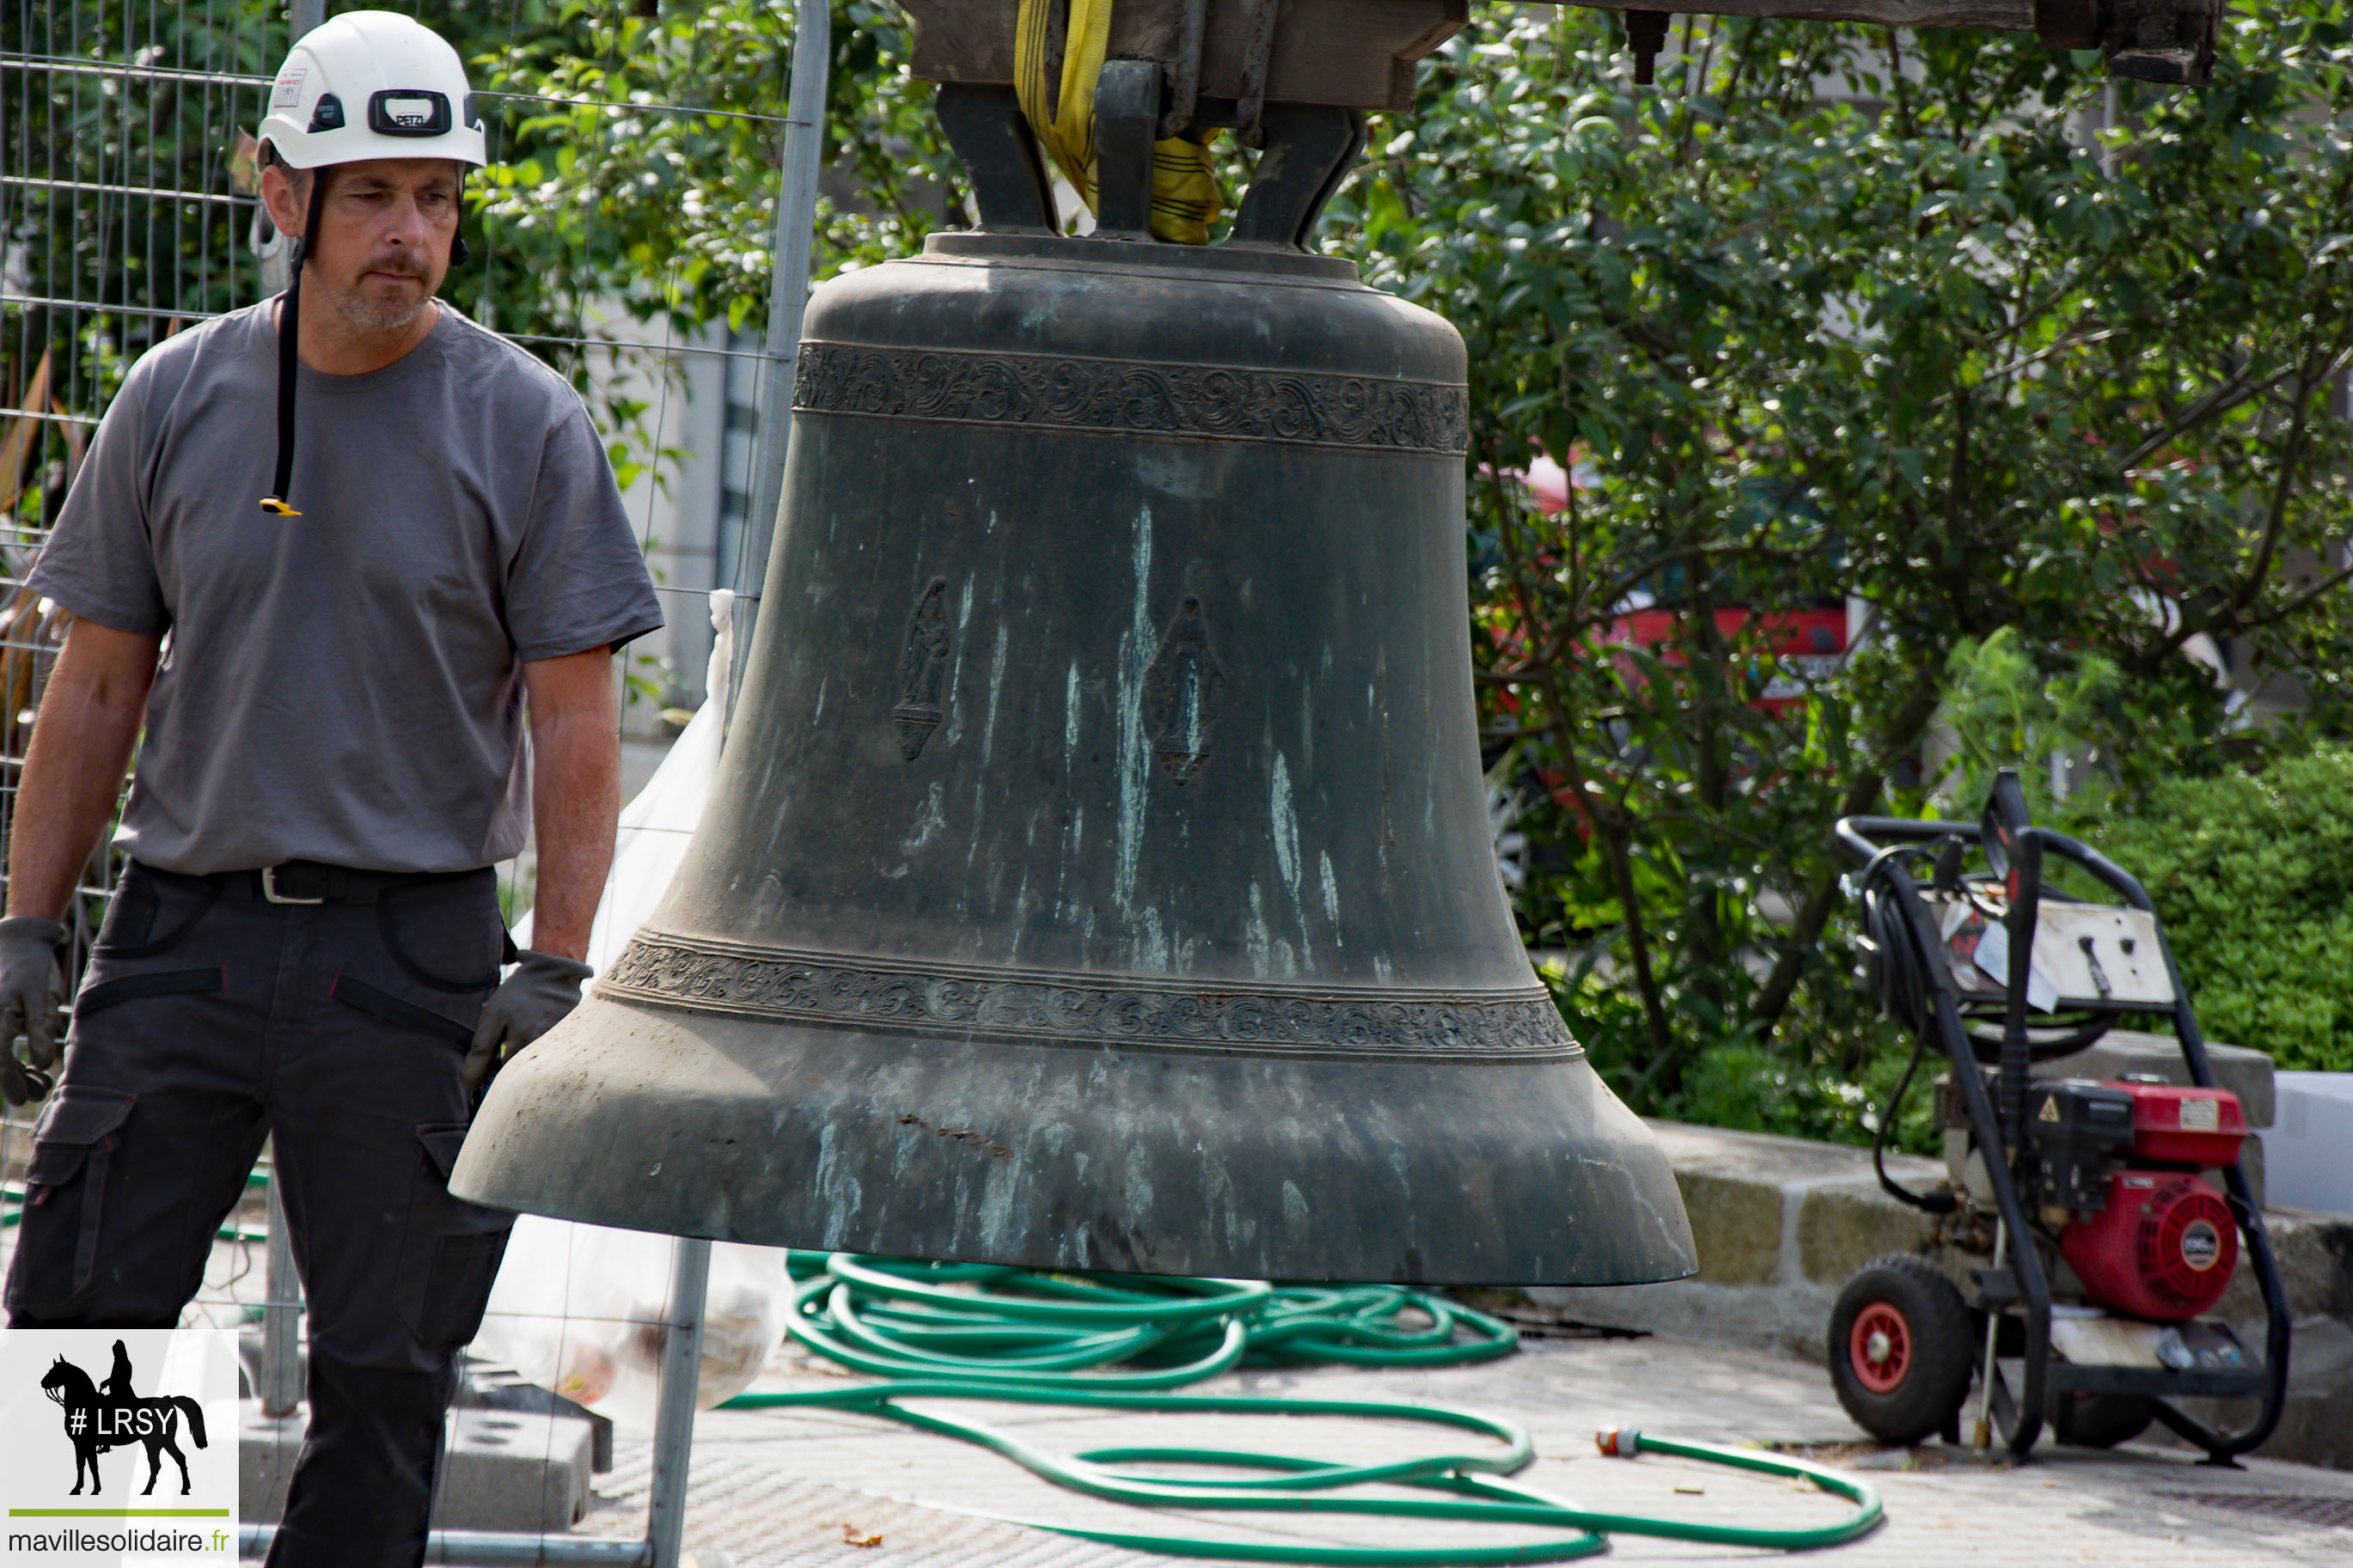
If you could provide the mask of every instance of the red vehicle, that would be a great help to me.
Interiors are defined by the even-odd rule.
[[[1729,643],[1745,643],[1757,658],[1757,688],[1750,705],[1769,712],[1785,712],[1802,704],[1810,684],[1834,673],[1849,650],[1852,617],[1845,603],[1831,601],[1798,608],[1758,611],[1743,605],[1715,610],[1716,631]],[[1599,480],[1592,460],[1573,452],[1569,468],[1541,454],[1525,469],[1509,473],[1546,517],[1567,510],[1571,491],[1591,489]],[[1611,625],[1608,639],[1614,644],[1659,649],[1664,661],[1680,665],[1685,657],[1674,647],[1683,630],[1678,615],[1630,601]],[[1761,626],[1750,624],[1761,614]]]

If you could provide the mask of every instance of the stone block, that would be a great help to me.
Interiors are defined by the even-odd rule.
[[[440,1529],[539,1533],[565,1531],[584,1515],[590,1497],[593,1439],[589,1423],[575,1417],[491,1409],[452,1410],[432,1526]],[[275,1522],[282,1517],[291,1472],[306,1425],[303,1412],[273,1421],[261,1415],[258,1404],[244,1401],[239,1407],[239,1516],[248,1522]]]
[[[2254,1204],[2259,1210],[2269,1207],[2266,1172],[2265,1133],[2251,1133],[2242,1146],[2240,1163]]]
[[[1678,1167],[1675,1173],[1690,1221],[1698,1255],[1698,1279],[1720,1285],[1769,1285],[1778,1279],[1782,1235],[1783,1194],[1768,1175],[1736,1176]]]
[[[1836,1289],[1867,1262],[1887,1253],[1919,1253],[1933,1238],[1933,1226],[1926,1214],[1891,1200],[1873,1181],[1866,1184],[1844,1182],[1817,1185],[1805,1190],[1798,1202],[1797,1247],[1799,1266],[1807,1279]]]

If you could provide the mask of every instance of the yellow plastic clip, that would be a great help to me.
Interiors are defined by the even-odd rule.
[[[261,499],[259,502],[260,509],[274,515],[287,517],[300,517],[301,513],[276,496],[269,496]]]

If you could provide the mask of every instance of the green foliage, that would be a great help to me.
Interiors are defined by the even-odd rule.
[[[2139,775],[2169,761],[2173,747],[2147,743],[2146,733],[2118,732],[2126,713],[2123,673],[2113,659],[2095,652],[2081,653],[2057,673],[2047,674],[2037,667],[2015,628],[2005,626],[1983,639],[1962,638],[1948,656],[1943,711],[1956,746],[1955,768],[1944,793],[1965,805],[1984,801],[2000,769],[2019,770],[2033,805],[2042,806],[2052,799],[2043,765],[2054,753],[2088,766],[2093,789],[2104,789],[2112,772]]]
[[[2353,1070],[2353,749],[2330,745],[2278,762],[2263,771],[2163,781],[2129,798],[2119,791],[2100,806],[2071,812],[2064,826],[2141,880],[2155,900],[2200,1022],[2211,1038],[2270,1052],[2283,1069]]]
[[[1855,1086],[1888,1082],[1905,1047],[1857,993],[1829,826],[1841,814],[1932,809],[1940,735],[1958,742],[1965,779],[2065,736],[2091,750],[2120,786],[2215,764],[2234,719],[2189,639],[2225,637],[2310,691],[2315,731],[2340,731],[2353,635],[2334,578],[2282,563],[2334,561],[2353,521],[2346,479],[2353,430],[2325,414],[2347,333],[2347,232],[2353,229],[2353,53],[2338,7],[2306,5],[2284,14],[2232,8],[2214,87],[2171,94],[2116,83],[2121,122],[2099,129],[2107,84],[2093,58],[2042,51],[2031,37],[1685,17],[1652,94],[1634,89],[1611,19],[1570,8],[1485,13],[1426,70],[1414,115],[1375,132],[1376,159],[1339,204],[1375,279],[1447,315],[1471,349],[1472,605],[1487,738],[1500,766],[1540,803],[1522,823],[1540,849],[1519,905],[1534,942],[1576,955],[1560,993],[1611,1081],[1641,1109],[1796,1131],[1854,1128]],[[1866,635],[1840,668],[1798,664],[1783,613],[1852,605]],[[1589,472],[1558,516],[1545,516],[1507,476],[1541,453]]]
[[[793,10],[740,0],[664,8],[658,18],[578,0],[427,0],[406,8],[448,38],[466,59],[490,132],[492,164],[469,182],[466,229],[476,259],[451,274],[443,293],[474,317],[523,342],[596,398],[620,482],[671,468],[680,455],[655,446],[660,400],[677,390],[679,363],[624,350],[624,377],[592,379],[590,345],[641,337],[705,344],[721,330],[764,335],[768,321]],[[55,69],[0,72],[0,122],[13,166],[43,177],[0,205],[10,271],[38,297],[112,301],[202,315],[249,304],[262,290],[245,236],[252,207],[227,199],[237,138],[257,129],[267,89],[207,82],[197,72],[267,79],[288,47],[283,5],[248,0],[147,14],[78,0],[50,7],[9,7],[0,20],[0,52],[164,67],[155,79]],[[961,206],[960,177],[929,112],[931,88],[907,77],[905,22],[891,0],[833,0],[834,54],[823,159],[831,174],[819,208],[818,276],[907,252]],[[81,413],[100,406],[130,361],[169,326],[138,311],[82,313],[79,337],[52,345],[46,335],[61,314],[9,306],[8,385],[19,385],[44,349],[56,348],[53,381]],[[212,201],[91,201],[79,187],[118,184],[212,194]]]
[[[111,77],[78,69],[14,68],[0,72],[0,151],[14,179],[0,193],[0,278],[16,300],[0,308],[0,395],[15,404],[47,355],[49,395],[62,407],[82,413],[109,398],[137,353],[173,329],[170,312],[213,313],[249,302],[258,291],[256,264],[243,254],[248,211],[228,202],[227,158],[238,108],[259,103],[259,89],[232,90],[175,70],[250,76],[274,68],[276,39],[260,22],[258,5],[133,10],[80,0],[0,9],[0,55],[164,64],[175,68],[157,78]],[[80,456],[80,432],[43,431],[41,458],[64,458],[57,474],[35,479],[20,514],[38,519],[63,500],[57,477]],[[118,301],[152,306],[156,316],[94,317],[40,306],[46,301]],[[214,200],[171,201],[98,196],[100,187],[201,192]]]
[[[503,93],[502,135],[470,195],[483,237],[482,310],[504,330],[567,335],[601,306],[688,334],[716,322],[741,332],[765,330],[795,12],[749,0],[718,0],[642,16],[632,8],[543,0],[447,0],[420,13],[459,44],[479,85]],[[959,173],[929,112],[931,89],[905,74],[906,24],[889,0],[835,0],[833,57],[823,160],[835,175],[819,202],[817,276],[910,252],[961,205]]]

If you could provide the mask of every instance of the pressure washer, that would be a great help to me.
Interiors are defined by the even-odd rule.
[[[2150,897],[2136,879],[2073,837],[2031,824],[2017,773],[2000,773],[1978,824],[1856,816],[1836,825],[1837,842],[1861,865],[1847,881],[1861,908],[1865,984],[1914,1036],[1914,1053],[1875,1128],[1874,1167],[1895,1198],[1938,1217],[1940,1267],[1925,1254],[1891,1254],[1866,1264],[1843,1285],[1831,1318],[1828,1349],[1832,1386],[1848,1414],[1882,1442],[1909,1446],[1936,1434],[1957,1443],[1974,1384],[1973,1443],[2026,1456],[2048,1422],[2060,1443],[2110,1447],[2159,1423],[2221,1465],[2258,1446],[2276,1426],[2284,1398],[2291,1320],[2281,1276],[2242,1160],[2246,1127],[2241,1101],[2218,1083],[2189,995]],[[1884,1146],[1930,1051],[1945,1058],[1936,1096],[1946,1139],[1947,1182],[1916,1193],[1887,1173]],[[2126,1019],[2169,1020],[2187,1084],[2138,1074],[2113,1081],[2063,1076],[2063,1064]],[[2242,1260],[2252,1270],[2266,1315],[2260,1355],[2213,1311]],[[2183,1406],[2184,1399],[2257,1402],[2246,1426],[2218,1427]],[[2064,897],[2045,877],[2073,866],[2120,904]]]

